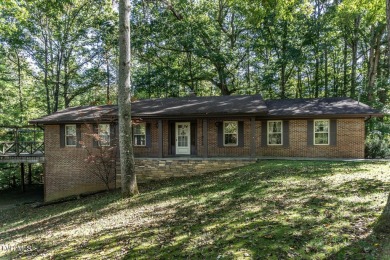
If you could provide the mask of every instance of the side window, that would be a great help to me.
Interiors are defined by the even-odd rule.
[[[98,127],[99,142],[100,146],[110,146],[110,124],[99,124]]]
[[[267,134],[267,144],[270,145],[282,145],[283,143],[282,137],[283,135],[283,126],[282,121],[268,121],[267,126],[268,133]]]
[[[146,123],[138,123],[140,124],[133,125],[133,142],[134,146],[146,146]]]
[[[224,146],[237,146],[238,144],[238,122],[236,121],[224,121],[223,124],[223,134]]]
[[[77,142],[76,127],[76,125],[65,125],[65,146],[69,146],[71,147],[76,146]]]
[[[329,120],[314,120],[314,145],[329,145]]]

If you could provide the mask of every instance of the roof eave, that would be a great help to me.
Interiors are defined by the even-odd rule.
[[[383,114],[379,113],[370,113],[366,114],[327,114],[307,115],[273,115],[257,116],[258,119],[268,119],[270,118],[275,119],[279,118],[294,119],[303,119],[318,118],[322,119],[329,118],[364,118],[379,117],[383,117]]]
[[[255,113],[220,113],[200,114],[187,114],[167,115],[163,115],[133,114],[132,117],[140,118],[155,119],[162,119],[187,118],[185,119],[192,118],[209,118],[230,117],[256,117],[260,115],[265,115],[268,113],[264,112],[257,112]]]

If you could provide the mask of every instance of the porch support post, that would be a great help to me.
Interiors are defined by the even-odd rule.
[[[159,120],[158,121],[158,157],[161,158],[163,157],[163,124],[161,119]]]
[[[206,158],[208,157],[208,119],[203,119],[203,145],[204,149],[203,153],[203,157]]]
[[[250,151],[251,157],[255,157],[256,155],[256,124],[255,117],[251,117],[251,129],[250,134],[251,132],[251,138]]]
[[[25,192],[25,169],[24,165],[25,167],[24,163],[22,163],[20,164],[21,176],[21,182],[22,192]]]
[[[32,165],[30,162],[28,165],[28,175],[27,177],[28,181],[28,185],[32,185]]]

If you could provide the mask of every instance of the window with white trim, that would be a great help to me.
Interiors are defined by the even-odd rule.
[[[238,122],[236,121],[224,121],[223,124],[223,133],[224,145],[227,146],[237,146],[238,144]]]
[[[329,125],[329,120],[314,120],[314,144],[317,145],[329,145],[329,129],[330,123]]]
[[[134,146],[146,146],[146,123],[140,123],[133,125],[133,142]]]
[[[267,126],[268,133],[267,136],[268,140],[267,141],[268,145],[282,145],[283,143],[282,136],[283,126],[282,121],[268,121],[267,124],[268,128]]]
[[[99,124],[98,126],[98,130],[99,142],[100,146],[110,146],[110,124]]]
[[[77,142],[76,127],[76,125],[65,125],[65,146],[76,146]]]

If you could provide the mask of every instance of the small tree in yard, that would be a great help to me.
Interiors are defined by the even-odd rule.
[[[86,134],[92,137],[94,143],[99,144],[92,148],[88,147],[82,140],[80,143],[85,150],[86,150],[88,154],[85,160],[87,162],[92,166],[92,173],[100,179],[105,185],[107,190],[110,190],[110,184],[114,182],[116,178],[117,151],[117,146],[112,146],[108,145],[106,146],[102,145],[105,141],[99,134],[95,133]],[[93,132],[93,130],[90,131]]]

